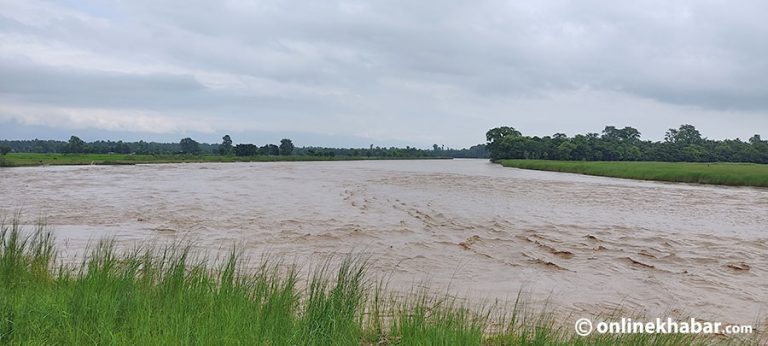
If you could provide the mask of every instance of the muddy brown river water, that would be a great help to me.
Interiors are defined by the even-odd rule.
[[[267,253],[301,263],[331,253],[365,252],[372,254],[372,271],[390,276],[390,286],[404,288],[424,282],[474,300],[513,299],[522,290],[532,302],[547,302],[548,307],[577,315],[608,313],[618,308],[655,318],[675,314],[730,323],[763,322],[768,312],[768,189],[740,188],[648,182],[504,168],[481,160],[431,160],[423,161],[387,161],[180,164],[121,166],[40,167],[0,169],[0,211],[8,215],[21,210],[28,223],[43,215],[67,251],[81,251],[89,241],[104,236],[115,236],[121,244],[162,239],[192,238],[198,246],[214,250],[239,243],[252,255]]]

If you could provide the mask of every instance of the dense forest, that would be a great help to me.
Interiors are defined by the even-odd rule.
[[[5,153],[11,152],[38,153],[107,154],[111,153],[124,154],[156,155],[169,154],[210,155],[259,156],[293,155],[298,156],[391,157],[395,158],[410,157],[443,157],[466,158],[489,158],[484,144],[477,145],[467,149],[456,149],[441,147],[436,144],[430,149],[421,149],[408,146],[404,148],[391,147],[385,148],[371,145],[367,148],[334,148],[309,146],[305,147],[295,147],[291,139],[282,139],[279,144],[266,144],[261,146],[246,143],[234,145],[231,136],[225,135],[220,144],[201,143],[189,138],[184,138],[176,143],[105,141],[86,142],[74,135],[68,141],[46,140],[0,140],[0,152]]]
[[[641,133],[636,129],[631,127],[617,128],[613,126],[606,126],[601,135],[597,133],[580,134],[570,137],[558,132],[552,136],[536,137],[524,136],[512,127],[497,127],[486,132],[487,146],[491,160],[512,159],[577,160],[596,161],[655,161],[678,162],[737,162],[768,163],[768,142],[756,134],[746,142],[739,139],[713,140],[702,137],[701,133],[692,125],[682,125],[677,129],[668,129],[664,140],[655,142],[641,139]]]
[[[72,136],[69,141],[43,140],[0,140],[0,155],[12,152],[43,153],[107,153],[156,155],[171,154],[252,156],[275,156],[279,155],[341,157],[388,157],[397,158],[414,157],[491,158],[492,160],[513,159],[581,160],[592,161],[654,161],[677,162],[739,162],[768,163],[768,142],[756,134],[746,141],[738,139],[715,140],[707,139],[692,125],[682,125],[677,129],[668,129],[663,141],[642,140],[640,131],[631,127],[618,128],[614,126],[606,126],[601,134],[595,133],[579,134],[572,137],[559,133],[549,136],[525,136],[512,127],[499,127],[489,130],[486,134],[487,144],[481,144],[464,149],[445,148],[436,144],[430,149],[422,149],[408,146],[404,148],[370,146],[366,148],[335,148],[308,146],[296,148],[290,139],[282,139],[279,144],[266,144],[261,146],[246,143],[234,145],[230,135],[223,136],[221,144],[200,143],[190,138],[185,138],[176,143],[105,141],[86,142],[76,136]]]

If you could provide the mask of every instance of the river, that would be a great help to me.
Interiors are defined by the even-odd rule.
[[[394,290],[420,284],[451,291],[475,301],[514,299],[521,290],[533,302],[546,302],[550,308],[579,315],[611,312],[616,308],[656,318],[673,314],[729,323],[753,323],[768,314],[768,189],[724,187],[637,181],[505,168],[480,160],[415,160],[391,161],[168,164],[125,166],[58,166],[0,169],[0,209],[6,216],[21,211],[28,224],[40,215],[56,233],[65,253],[82,250],[90,241],[105,236],[116,237],[121,244],[161,239],[191,239],[201,248],[215,250],[239,244],[252,256],[268,253],[300,264],[332,253],[365,252],[372,256],[371,272],[387,275]]]

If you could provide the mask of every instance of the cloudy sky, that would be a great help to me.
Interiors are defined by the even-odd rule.
[[[217,143],[226,132],[237,142],[274,142],[288,135],[299,145],[366,146],[370,144],[427,146],[436,143],[458,148],[483,142],[485,130],[507,124],[529,135],[598,132],[606,125],[637,127],[646,139],[661,139],[666,129],[685,123],[695,124],[707,138],[747,138],[756,133],[768,134],[768,1],[464,1],[442,0],[398,1],[208,1],[186,0],[62,1],[0,0],[0,138],[66,138],[75,133],[87,139],[144,139],[176,141],[183,135]]]

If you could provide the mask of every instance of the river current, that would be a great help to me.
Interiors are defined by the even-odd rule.
[[[649,182],[505,168],[482,160],[385,161],[175,164],[120,166],[37,167],[0,169],[0,209],[6,216],[20,211],[28,224],[43,216],[67,252],[79,252],[96,239],[109,235],[122,244],[171,239],[192,239],[199,248],[217,250],[239,244],[251,257],[266,253],[301,264],[334,253],[363,252],[371,255],[371,271],[387,276],[394,290],[421,284],[451,291],[475,301],[512,300],[522,291],[531,300],[577,316],[622,310],[653,317],[677,315],[730,323],[755,323],[768,315],[768,189],[726,187]]]

